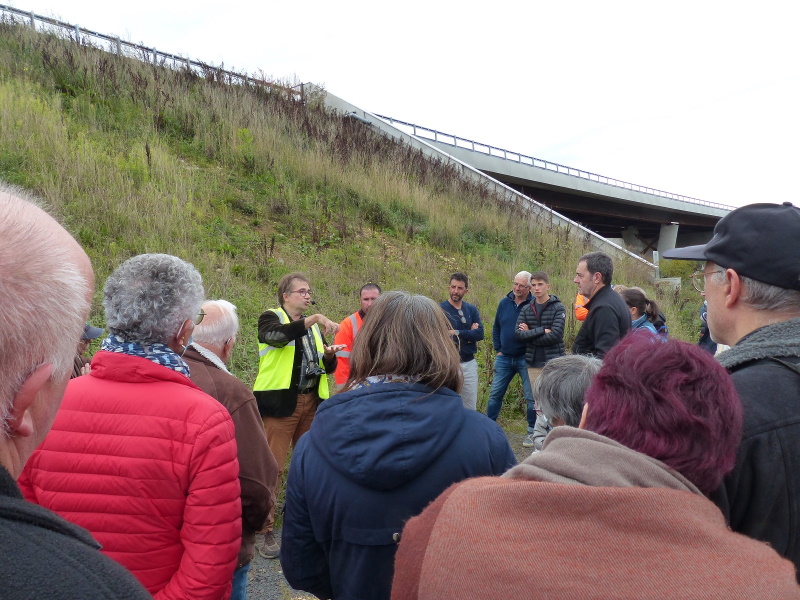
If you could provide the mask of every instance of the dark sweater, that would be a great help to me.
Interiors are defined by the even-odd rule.
[[[631,327],[631,317],[627,305],[620,295],[612,289],[609,285],[605,285],[596,292],[585,305],[589,312],[578,333],[572,347],[572,353],[593,355],[601,359],[623,337],[627,334]]]
[[[495,351],[512,358],[517,358],[523,356],[526,350],[525,342],[517,340],[515,336],[517,320],[522,309],[533,300],[533,296],[530,292],[526,299],[519,305],[515,304],[513,292],[509,292],[499,303],[493,325],[493,345]]]
[[[0,581],[2,585],[2,598],[9,600],[47,599],[52,600],[153,600],[151,596],[127,570],[101,553],[98,544],[87,531],[62,519],[49,510],[25,501],[12,477],[4,468],[0,468],[0,557]]]
[[[461,362],[467,362],[474,359],[477,348],[477,342],[484,339],[484,328],[477,307],[467,302],[462,302],[462,310],[465,322],[462,321],[457,309],[448,301],[439,303],[448,318],[452,329],[458,331],[458,335],[453,337],[459,352]],[[471,329],[474,322],[480,326],[476,329]]]

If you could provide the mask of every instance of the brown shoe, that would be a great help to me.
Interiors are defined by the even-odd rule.
[[[275,559],[279,557],[280,553],[280,545],[279,541],[275,536],[273,531],[269,531],[264,534],[263,543],[257,547],[258,552],[264,559]]]

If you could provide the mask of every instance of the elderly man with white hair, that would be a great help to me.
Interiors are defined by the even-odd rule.
[[[266,525],[268,515],[275,502],[275,491],[278,473],[277,463],[269,447],[253,393],[248,386],[230,373],[227,367],[240,329],[235,305],[225,300],[213,300],[204,302],[201,309],[204,314],[202,322],[196,325],[192,343],[183,356],[190,368],[190,377],[201,389],[219,401],[230,413],[234,423],[240,469],[239,475],[242,505],[242,541],[233,582],[231,600],[244,600],[246,596],[247,577],[254,554],[256,532]]]
[[[191,264],[167,254],[143,254],[127,260],[112,273],[104,286],[104,308],[109,334],[92,360],[90,375],[71,380],[51,432],[30,460],[19,483],[29,499],[88,529],[103,545],[103,552],[130,570],[156,599],[215,600],[228,597],[241,539],[241,510],[237,455],[233,423],[227,409],[191,382],[182,354],[186,351],[205,295],[200,275]]]
[[[487,416],[493,420],[497,420],[508,386],[515,375],[519,375],[523,388],[524,397],[527,405],[526,418],[528,424],[527,433],[532,434],[534,430],[536,419],[534,408],[534,400],[525,357],[527,343],[516,339],[517,321],[521,310],[533,300],[531,289],[531,272],[521,271],[514,277],[512,290],[500,300],[495,316],[492,331],[493,348],[497,353],[494,363],[494,372],[487,404]]]
[[[100,553],[97,542],[85,531],[49,511],[24,500],[15,482],[30,455],[45,437],[56,415],[72,369],[74,352],[88,314],[94,285],[94,276],[88,257],[73,238],[48,214],[34,204],[35,200],[22,190],[0,183],[0,367],[3,375],[0,379],[0,527],[0,579],[3,597],[10,600],[31,598],[146,599],[150,596],[126,570]]]

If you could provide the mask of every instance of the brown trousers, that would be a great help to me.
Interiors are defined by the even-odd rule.
[[[276,496],[285,470],[285,465],[290,443],[293,449],[300,437],[310,429],[319,401],[316,393],[298,394],[296,408],[293,414],[286,418],[263,417],[262,421],[270,449],[276,460],[279,468],[276,486]],[[260,533],[268,532],[273,530],[275,521],[274,516],[275,506],[273,506],[269,514],[266,525]]]

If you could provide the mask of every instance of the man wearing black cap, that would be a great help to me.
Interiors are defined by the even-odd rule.
[[[705,261],[705,267],[693,275],[694,287],[704,292],[708,303],[707,318],[712,340],[732,347],[719,355],[719,360],[731,373],[744,408],[743,438],[734,469],[712,498],[719,506],[735,531],[769,543],[776,550],[800,567],[800,210],[787,202],[783,204],[753,204],[734,210],[719,221],[709,244],[666,251],[663,258]]]
[[[73,361],[73,369],[70,379],[87,374],[90,372],[90,361],[85,358],[84,355],[91,341],[97,338],[105,331],[101,328],[91,326],[89,323],[85,323],[84,329],[81,339],[77,345],[76,354]]]

